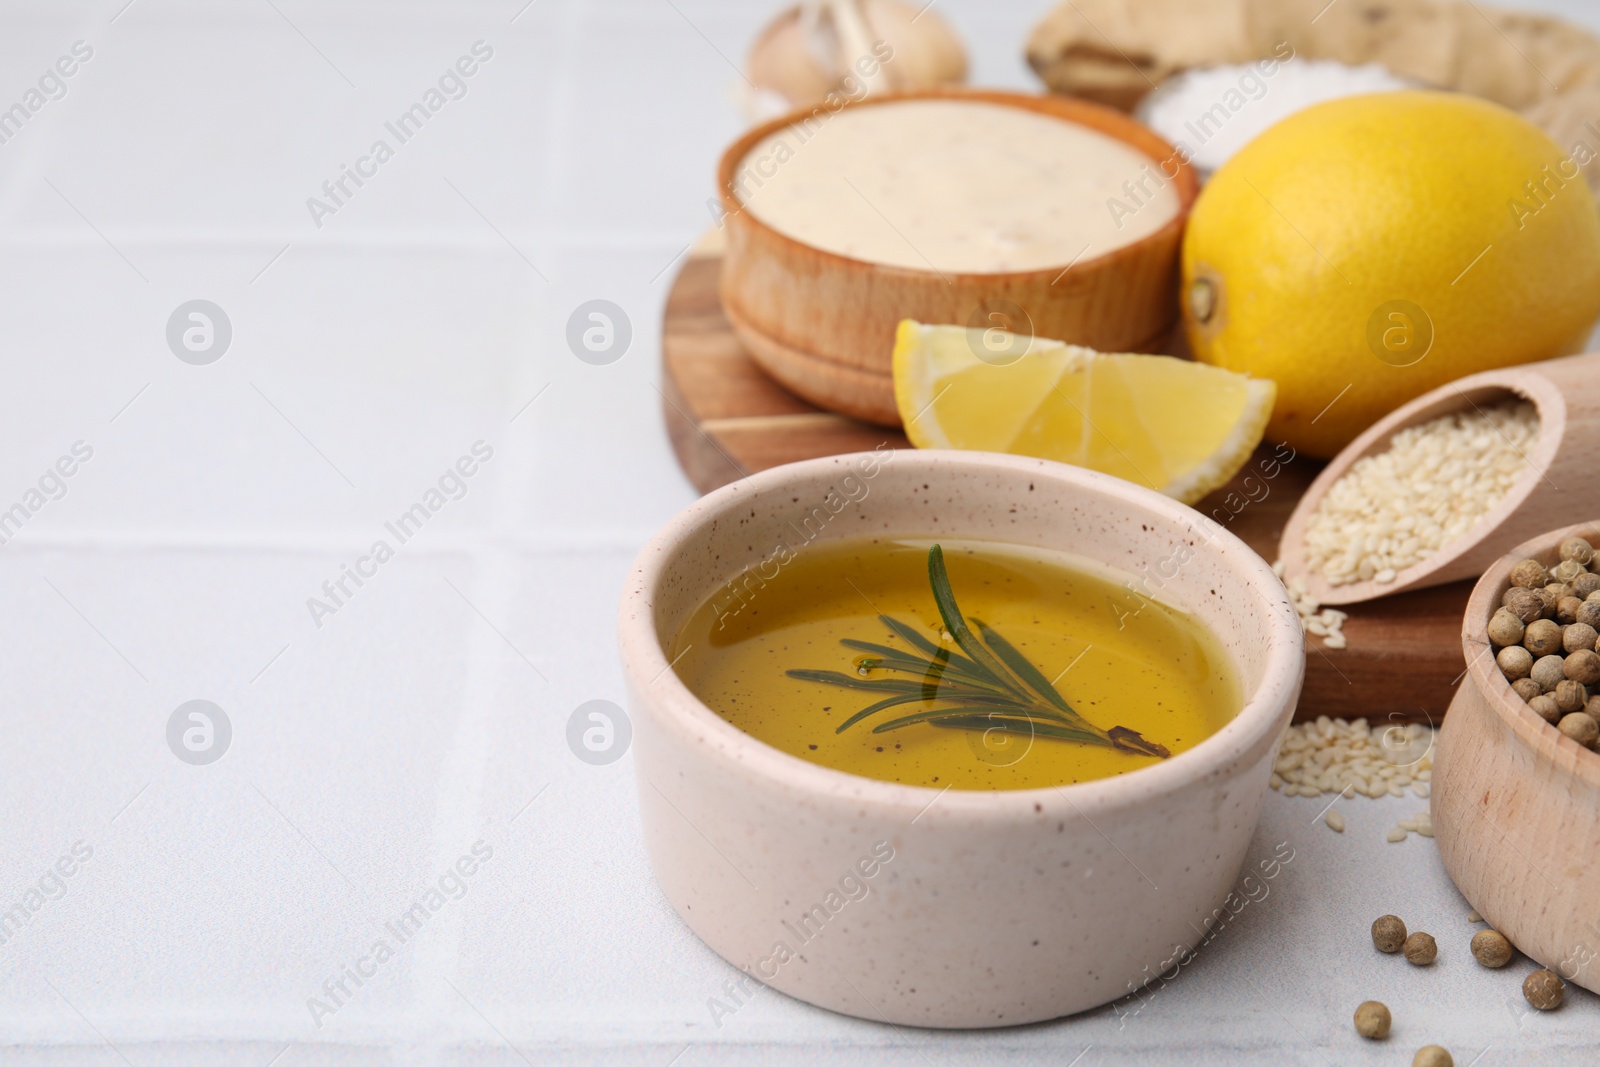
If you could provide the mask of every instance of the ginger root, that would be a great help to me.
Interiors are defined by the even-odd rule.
[[[1066,0],[1035,26],[1027,45],[1027,61],[1052,90],[1129,109],[1164,79],[1189,68],[1241,63],[1279,53],[1284,43],[1305,59],[1329,59],[1352,65],[1377,62],[1398,75],[1434,88],[1471,93],[1523,113],[1569,150],[1582,141],[1592,155],[1600,155],[1600,38],[1553,17],[1498,10],[1469,0],[1195,0]],[[1583,167],[1591,186],[1600,189],[1600,159]]]

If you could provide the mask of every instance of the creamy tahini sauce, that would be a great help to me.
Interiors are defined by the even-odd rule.
[[[1064,266],[1133,242],[1160,228],[1178,212],[1178,196],[1161,164],[1115,138],[1070,122],[1008,106],[969,101],[925,100],[847,108],[780,131],[763,140],[740,162],[733,193],[763,223],[804,243],[853,258],[917,269],[956,273],[994,273]],[[1176,172],[1176,160],[1166,162],[1166,173]]]

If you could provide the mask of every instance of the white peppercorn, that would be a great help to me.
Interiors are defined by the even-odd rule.
[[[1526,999],[1531,1005],[1540,1010],[1552,1010],[1561,1006],[1564,1000],[1564,981],[1554,972],[1547,969],[1541,969],[1530,974],[1523,983],[1523,991]]]
[[[1579,682],[1587,686],[1591,686],[1600,683],[1600,653],[1588,650],[1581,650],[1567,655],[1563,662],[1563,672],[1565,677]]]
[[[1563,679],[1555,688],[1552,695],[1560,709],[1566,713],[1581,712],[1588,701],[1588,694],[1585,687],[1580,683],[1571,679]]]
[[[1548,582],[1549,578],[1545,566],[1535,559],[1524,559],[1512,567],[1509,576],[1511,583],[1515,586],[1531,589],[1541,587]]]
[[[1564,714],[1553,696],[1546,694],[1542,694],[1528,701],[1529,708],[1550,724],[1556,724]]]
[[[1587,625],[1600,631],[1600,601],[1594,600],[1585,600],[1575,612],[1574,622]]]
[[[1563,541],[1558,549],[1562,561],[1573,561],[1582,566],[1587,566],[1594,554],[1592,544],[1582,537],[1572,537]]]
[[[1542,617],[1544,610],[1543,599],[1529,590],[1519,587],[1512,587],[1503,598],[1502,605],[1525,623],[1530,623]],[[1596,592],[1596,597],[1600,599],[1600,592]]]
[[[1565,558],[1551,570],[1552,576],[1560,583],[1570,583],[1579,575],[1586,572],[1584,564],[1575,560]]]
[[[1581,598],[1586,598],[1600,590],[1600,575],[1587,572],[1578,576],[1571,582],[1575,595]]]
[[[1490,621],[1487,630],[1489,638],[1498,646],[1504,646],[1521,644],[1527,624],[1510,610],[1502,608],[1495,612]],[[1600,612],[1600,605],[1595,605],[1598,614]]]
[[[1562,630],[1558,624],[1548,619],[1540,619],[1526,625],[1522,645],[1536,657],[1542,657],[1562,652]]]
[[[1562,645],[1565,652],[1572,653],[1584,650],[1593,650],[1596,645],[1596,640],[1600,635],[1592,625],[1575,622],[1561,629]]]
[[[1540,685],[1545,692],[1551,692],[1559,682],[1565,678],[1564,663],[1563,657],[1556,655],[1548,655],[1535,660],[1530,669],[1529,676]]]
[[[1441,1046],[1429,1045],[1419,1049],[1414,1057],[1412,1067],[1454,1067],[1453,1058],[1449,1052]]]
[[[1578,614],[1582,609],[1585,602],[1573,594],[1572,596],[1564,596],[1558,599],[1555,618],[1557,622],[1564,626],[1576,623]]]
[[[1600,737],[1600,723],[1583,712],[1574,712],[1565,715],[1559,720],[1558,727],[1562,734],[1588,748],[1593,748]]]
[[[1402,950],[1407,961],[1418,966],[1432,965],[1437,956],[1437,945],[1435,939],[1429,934],[1418,931],[1410,934],[1405,940]]]
[[[1407,932],[1403,920],[1393,914],[1386,914],[1373,921],[1371,929],[1372,942],[1380,951],[1391,954],[1400,951],[1406,942]]]
[[[1485,929],[1475,934],[1471,941],[1471,953],[1481,965],[1492,969],[1504,966],[1512,957],[1513,951],[1510,942],[1500,933],[1491,929]]]
[[[1358,1006],[1354,1014],[1354,1025],[1360,1035],[1369,1039],[1380,1040],[1386,1037],[1390,1031],[1392,1023],[1391,1014],[1386,1005],[1376,1001],[1366,1001]]]
[[[1532,655],[1522,645],[1513,645],[1501,649],[1496,656],[1496,662],[1507,679],[1514,680],[1529,676],[1534,662]]]
[[[1542,690],[1538,683],[1529,678],[1520,678],[1511,683],[1513,690],[1526,702],[1542,695]]]

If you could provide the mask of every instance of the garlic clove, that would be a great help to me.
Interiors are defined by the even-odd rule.
[[[809,0],[782,13],[757,36],[747,59],[748,77],[758,92],[776,93],[796,108],[819,102],[835,91],[855,100],[875,92],[922,88],[964,81],[967,71],[966,51],[960,39],[938,13],[901,0]]]

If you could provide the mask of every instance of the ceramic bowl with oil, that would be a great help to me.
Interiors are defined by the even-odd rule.
[[[812,460],[766,471],[713,492],[674,518],[642,551],[623,593],[618,633],[635,732],[633,746],[644,836],[657,880],[679,915],[716,952],[757,979],[800,999],[861,1018],[932,1027],[1005,1026],[1067,1015],[1119,998],[1202,934],[1238,877],[1264,801],[1278,738],[1296,703],[1304,670],[1301,628],[1283,587],[1256,553],[1191,509],[1118,479],[1046,461],[981,453],[885,451]]]

